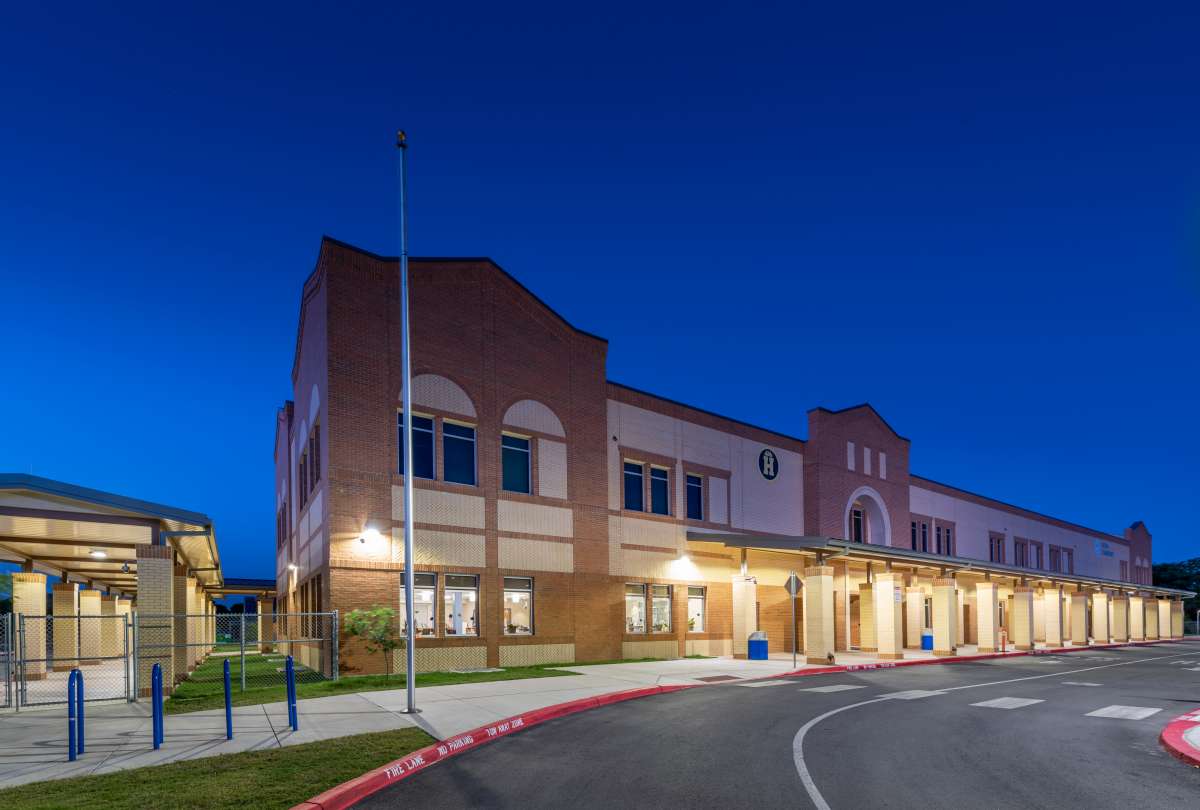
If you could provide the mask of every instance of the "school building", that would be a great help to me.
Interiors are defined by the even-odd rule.
[[[415,611],[418,668],[422,671],[695,654],[745,656],[750,632],[766,630],[772,653],[791,651],[794,639],[808,661],[821,662],[850,649],[900,659],[932,630],[934,654],[1182,636],[1184,593],[1151,585],[1152,535],[1140,520],[1111,534],[919,476],[909,469],[910,442],[870,406],[809,410],[807,439],[782,434],[608,380],[605,340],[572,325],[487,258],[411,259]],[[403,617],[402,419],[398,262],[326,237],[302,294],[292,374],[294,394],[275,419],[277,590],[282,611],[341,611],[387,604]],[[378,672],[378,659],[343,639],[343,672]],[[787,582],[793,570],[800,581],[795,627]]]

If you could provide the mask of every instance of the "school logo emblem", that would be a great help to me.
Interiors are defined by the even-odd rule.
[[[776,478],[778,473],[778,461],[777,457],[773,451],[769,449],[765,449],[761,451],[758,462],[760,472],[765,479],[772,480]]]

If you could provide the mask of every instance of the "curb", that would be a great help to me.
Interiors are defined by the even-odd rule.
[[[1160,744],[1169,753],[1181,761],[1194,767],[1200,767],[1200,749],[1194,746],[1185,739],[1184,733],[1200,724],[1200,709],[1172,719],[1163,729],[1159,737]]]
[[[545,707],[521,714],[447,738],[372,770],[294,806],[291,810],[343,810],[371,795],[436,763],[470,750],[482,744],[547,721],[602,706],[653,695],[697,688],[699,683],[648,687],[585,698]]]
[[[290,810],[345,810],[365,798],[436,763],[470,750],[482,744],[544,722],[602,706],[653,695],[673,692],[717,684],[678,684],[642,688],[575,700],[538,709],[455,735],[376,768],[296,805]],[[876,663],[815,667],[746,680],[764,680],[784,677],[791,678],[847,672],[926,665],[937,665],[1033,655],[1052,655],[1088,650],[1173,643],[1179,639],[1171,639],[1025,651]],[[1191,748],[1182,738],[1183,718],[1177,718],[1168,728],[1180,723],[1179,744]],[[1194,760],[1184,759],[1200,767],[1200,751]],[[1195,719],[1187,722],[1200,722],[1200,710]],[[1167,733],[1165,728],[1162,739],[1164,746]]]

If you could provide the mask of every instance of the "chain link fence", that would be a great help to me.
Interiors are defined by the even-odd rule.
[[[0,614],[0,691],[0,709],[12,708],[14,699],[13,688],[15,657],[13,650],[15,637],[14,620],[13,613]]]
[[[10,656],[11,679],[17,693],[14,697],[22,707],[66,702],[68,676],[71,670],[80,668],[85,680],[85,699],[89,701],[131,698],[130,643],[130,625],[127,615],[50,615],[40,616],[21,614],[14,617],[17,631],[15,657]]]

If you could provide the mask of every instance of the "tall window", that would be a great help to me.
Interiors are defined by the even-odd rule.
[[[1005,563],[1004,546],[1004,535],[993,534],[989,536],[989,560],[992,562]]]
[[[1028,567],[1028,550],[1027,543],[1023,540],[1014,540],[1014,564],[1020,567]]]
[[[1123,581],[1129,581],[1129,565],[1128,561],[1122,560],[1120,563],[1120,579]]]
[[[624,509],[635,511],[644,511],[644,476],[642,464],[624,462]]]
[[[951,527],[945,527],[944,530],[946,554],[951,556],[955,554],[953,540],[953,531]]]
[[[920,526],[920,538],[921,546],[920,550],[927,553],[929,550],[929,528],[927,523],[921,521]]]
[[[706,591],[703,586],[688,586],[687,614],[688,620],[688,632],[705,633],[705,613]]]
[[[850,527],[851,541],[858,543],[862,543],[864,538],[864,521],[863,510],[854,507],[851,511]]]
[[[669,514],[669,485],[668,470],[653,466],[650,471],[651,499],[651,510],[653,514],[665,515]]]
[[[503,602],[504,622],[504,634],[509,635],[533,635],[533,579],[523,577],[504,577],[504,598]]]
[[[310,473],[309,492],[315,489],[321,478],[321,456],[320,425],[316,424],[313,428],[309,438],[309,467]]]
[[[478,636],[477,612],[478,600],[478,579],[477,575],[447,574],[445,578],[444,608],[445,618],[445,635],[450,636]]]
[[[911,525],[911,550],[918,550],[918,535],[917,522],[912,520]]]
[[[1051,545],[1049,549],[1048,559],[1050,571],[1058,572],[1062,572],[1062,559],[1061,550],[1058,546]]]
[[[413,437],[413,455],[414,477],[418,478],[431,479],[435,478],[434,423],[433,418],[414,415],[412,427]],[[397,468],[404,475],[404,417],[402,412],[397,414],[399,456]]]
[[[444,421],[442,426],[443,438],[443,479],[448,482],[475,485],[476,481],[476,440],[475,427]]]
[[[687,512],[688,519],[695,520],[703,520],[703,480],[701,476],[688,474],[686,478]]]
[[[928,597],[924,597],[924,628],[929,629],[933,627],[932,616],[932,598]]]
[[[671,632],[671,616],[672,610],[671,585],[651,585],[651,611],[652,629],[654,633]]]
[[[505,434],[501,436],[502,462],[502,490],[527,494],[531,492],[531,460],[530,439]]]
[[[434,636],[436,632],[436,613],[435,609],[436,591],[436,573],[414,573],[414,621],[416,634],[420,636]],[[402,634],[407,634],[407,615],[404,590],[405,574],[400,574],[400,621]]]
[[[646,586],[642,584],[627,584],[625,590],[625,605],[626,633],[646,633]]]
[[[1029,563],[1030,567],[1041,570],[1043,567],[1043,543],[1036,541],[1029,541]]]
[[[1073,549],[1063,549],[1066,566],[1066,573],[1074,573],[1073,556]]]
[[[943,528],[940,526],[935,526],[935,533],[936,553],[940,555],[943,554]]]

